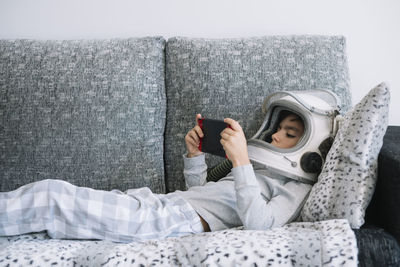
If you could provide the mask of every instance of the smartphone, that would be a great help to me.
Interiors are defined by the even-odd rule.
[[[220,144],[221,137],[221,133],[225,128],[230,127],[230,125],[221,120],[210,119],[206,118],[203,118],[198,121],[198,123],[204,134],[203,138],[200,138],[199,150],[203,152],[209,153],[215,155],[227,158],[225,151],[221,143]]]

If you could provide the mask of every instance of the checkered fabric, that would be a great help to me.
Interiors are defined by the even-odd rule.
[[[143,241],[151,239],[158,239],[168,237],[174,237],[203,232],[200,218],[188,202],[175,193],[163,194],[156,194],[146,187],[128,190],[124,192],[116,190],[108,191],[96,190],[84,187],[78,187],[67,182],[59,180],[43,180],[38,182],[30,183],[10,192],[0,192],[0,236],[6,236],[23,234],[33,232],[47,231],[48,235],[53,238],[68,239],[99,239],[117,242]]]

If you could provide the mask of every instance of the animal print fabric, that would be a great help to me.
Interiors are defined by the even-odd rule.
[[[346,114],[339,129],[317,182],[313,187],[301,213],[302,221],[318,221],[322,220],[346,218],[354,229],[360,228],[364,223],[365,211],[373,195],[377,178],[378,155],[383,143],[383,139],[388,123],[388,111],[390,99],[389,89],[385,83],[381,83],[370,91],[353,109]]]
[[[43,233],[4,238],[0,238],[0,266],[15,265],[22,265],[47,266],[56,264],[64,266],[187,266],[357,266],[357,248],[355,236],[346,220],[331,220],[312,223],[293,223],[266,231],[242,230],[238,228],[221,231],[203,233],[176,238],[174,237],[161,240],[152,240],[141,243],[122,244],[105,241],[93,241],[51,240]]]

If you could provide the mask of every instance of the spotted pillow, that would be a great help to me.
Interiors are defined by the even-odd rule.
[[[360,228],[364,223],[364,215],[374,191],[377,178],[377,161],[379,152],[381,148],[388,121],[388,109],[390,98],[389,89],[385,83],[381,83],[370,91],[356,106],[345,115],[339,129],[317,182],[313,187],[307,200],[302,210],[301,215],[303,221],[318,221],[330,219],[347,218],[354,229]]]

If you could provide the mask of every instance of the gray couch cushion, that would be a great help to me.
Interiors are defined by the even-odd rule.
[[[347,60],[345,49],[345,38],[340,36],[272,36],[256,38],[234,39],[213,39],[173,38],[168,40],[166,50],[166,87],[168,107],[165,140],[166,179],[167,191],[183,190],[185,185],[182,173],[183,164],[181,156],[185,152],[184,137],[188,130],[195,126],[195,113],[200,113],[206,117],[218,119],[230,117],[239,121],[245,132],[247,138],[251,137],[258,128],[263,119],[261,105],[265,97],[272,92],[283,90],[328,89],[337,93],[341,98],[343,112],[347,111],[351,104],[351,96],[349,92],[349,82]],[[215,156],[207,156],[206,160],[210,168],[222,159]]]
[[[48,178],[65,180],[77,185],[109,190],[114,189],[124,190],[148,185],[154,192],[164,192],[163,140],[166,106],[164,75],[164,52],[165,40],[161,37],[74,41],[0,40],[0,191],[8,191],[27,183]]]

